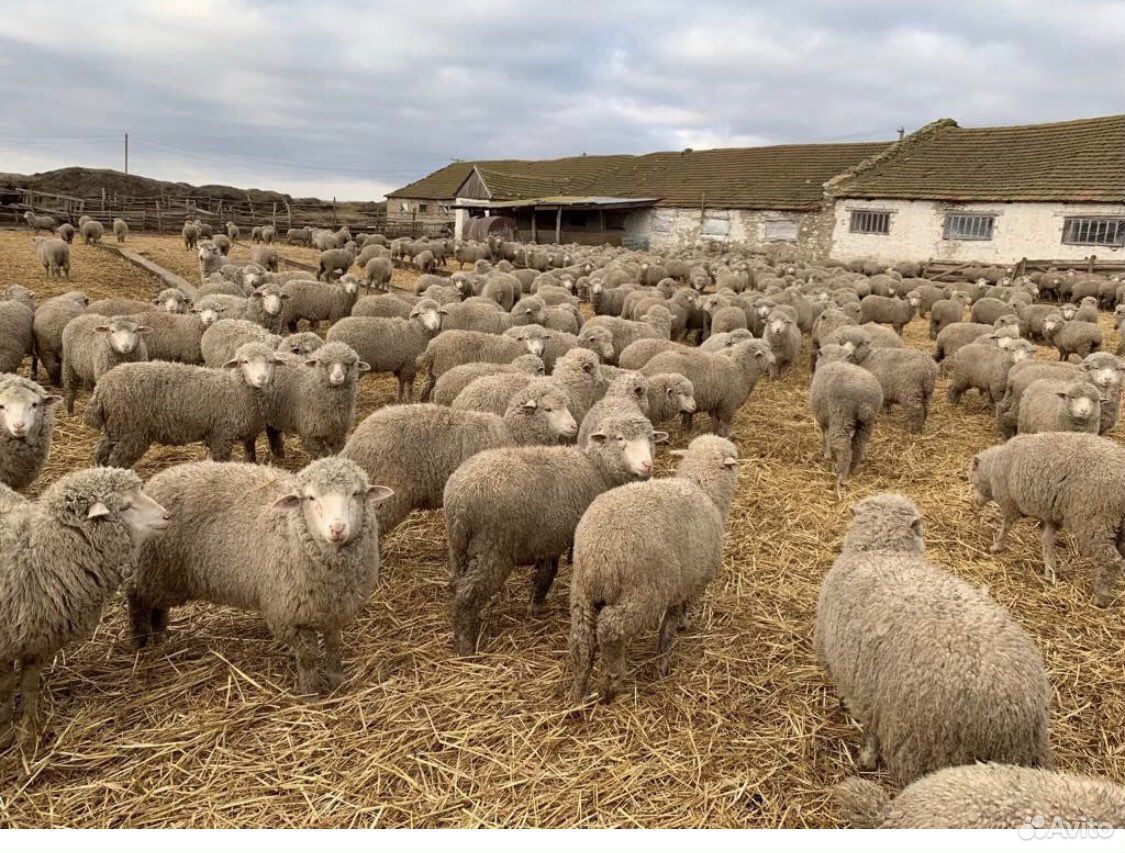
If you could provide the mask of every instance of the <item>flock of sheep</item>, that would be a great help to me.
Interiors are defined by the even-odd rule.
[[[623,687],[629,641],[655,629],[662,675],[674,637],[721,567],[725,524],[738,485],[739,449],[730,439],[733,419],[762,379],[782,380],[809,345],[814,369],[808,401],[841,495],[886,410],[907,408],[911,430],[923,431],[940,369],[950,377],[949,405],[973,389],[995,405],[999,443],[966,462],[977,502],[998,504],[1002,521],[992,550],[1002,550],[1010,523],[1029,516],[1042,526],[1044,572],[1054,579],[1059,528],[1096,567],[1094,595],[1101,606],[1114,601],[1125,563],[1125,446],[1104,436],[1120,416],[1124,369],[1121,358],[1103,350],[1098,310],[1113,309],[1120,332],[1125,304],[1121,281],[1067,270],[1014,278],[1008,269],[978,268],[951,282],[923,280],[914,264],[790,264],[744,250],[647,254],[617,248],[414,240],[291,228],[284,241],[321,249],[317,275],[280,270],[274,227],[254,228],[252,262],[231,263],[227,253],[241,232],[188,221],[181,236],[200,261],[200,286],[192,293],[163,289],[150,303],[126,298],[91,301],[76,291],[39,302],[20,284],[0,295],[0,551],[10,559],[0,575],[0,732],[34,737],[40,669],[61,649],[90,633],[119,586],[125,591],[137,647],[161,641],[171,608],[199,599],[261,613],[273,635],[293,651],[301,693],[333,689],[344,679],[341,632],[352,623],[378,581],[379,539],[415,509],[445,508],[454,652],[471,656],[481,639],[484,610],[517,565],[534,565],[530,610],[541,610],[564,555],[570,564],[572,701],[584,702],[598,654],[605,672],[597,690],[607,702]],[[823,581],[814,638],[817,656],[867,737],[856,764],[871,770],[880,760],[902,792],[893,800],[875,783],[851,779],[835,792],[856,824],[896,826],[1018,826],[1034,813],[1123,824],[1125,797],[1119,784],[1049,770],[1047,675],[1040,652],[1015,620],[986,594],[926,559],[920,511],[903,495],[883,494],[857,502],[841,554]],[[33,500],[18,494],[38,477],[49,451],[56,404],[71,412],[81,387],[93,390],[81,416],[100,435],[92,468],[63,475]],[[143,482],[129,469],[153,446],[203,442],[214,461],[176,465]],[[705,412],[711,429],[692,438],[671,477],[652,478],[655,446],[668,437],[659,427],[678,418],[685,432]],[[357,385],[368,372],[396,376],[396,401],[354,425]],[[69,274],[69,225],[34,244],[47,276]],[[257,439],[265,431],[272,460],[295,438],[314,461],[296,473],[257,462]],[[928,315],[934,355],[905,347],[903,327]],[[389,287],[396,263],[419,272],[413,294]],[[1057,348],[1058,362],[1036,360],[1034,341]],[[78,223],[87,243],[100,240],[102,225]],[[40,366],[62,397],[38,383]],[[246,463],[230,462],[235,445],[243,446]],[[54,227],[29,213],[30,228]],[[30,354],[29,378],[17,374]]]

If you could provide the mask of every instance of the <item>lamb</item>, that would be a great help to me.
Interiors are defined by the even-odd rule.
[[[1058,310],[1066,321],[1076,320],[1084,322],[1097,323],[1099,303],[1096,296],[1087,296],[1082,298],[1078,305],[1070,304],[1064,304]]]
[[[433,404],[387,406],[376,411],[357,426],[339,455],[358,463],[369,475],[394,489],[395,494],[379,508],[379,524],[384,533],[394,529],[413,508],[436,508],[441,506],[446,482],[464,461],[481,451],[494,448],[538,444],[554,444],[561,438],[572,438],[579,428],[568,410],[566,397],[553,381],[540,379],[529,385],[521,396],[512,400],[503,416],[482,412],[460,411]]]
[[[52,231],[56,228],[57,222],[53,217],[42,215],[37,215],[30,210],[24,212],[24,220],[36,235],[41,230]]]
[[[699,351],[712,352],[719,351],[730,348],[737,344],[754,339],[753,334],[748,330],[734,330],[728,333],[712,334],[698,346]]]
[[[1125,792],[1115,781],[1041,769],[998,764],[969,764],[941,769],[910,784],[893,799],[875,782],[854,778],[835,786],[832,795],[848,816],[850,824],[858,828],[961,829],[1011,829],[1028,830],[1042,826],[1095,827],[1124,827]]]
[[[685,345],[674,341],[654,338],[646,338],[631,342],[617,357],[617,367],[628,370],[638,370],[644,367],[647,362],[657,355],[664,352],[676,352],[686,349]],[[711,350],[716,348],[711,346]]]
[[[276,228],[272,225],[266,225],[261,227],[260,238],[261,242],[267,244],[272,244],[276,236]]]
[[[107,317],[88,314],[69,321],[64,331],[62,341],[63,347],[62,362],[63,390],[67,413],[73,415],[75,392],[84,385],[93,388],[104,374],[118,364],[148,361],[148,356],[143,337],[151,329],[129,317]]]
[[[598,328],[608,329],[612,336],[612,346],[614,354],[622,352],[629,344],[644,338],[670,340],[670,317],[666,322],[632,321],[612,316],[600,315],[592,318],[583,326],[582,333]]]
[[[436,303],[431,300],[421,300],[411,311],[408,319],[369,317],[345,317],[331,326],[325,340],[345,342],[356,351],[362,361],[370,365],[372,371],[393,373],[397,379],[396,402],[410,402],[413,397],[413,386],[416,373],[420,368],[421,356],[428,351],[440,329],[442,316]]]
[[[229,460],[234,443],[242,442],[248,461],[256,461],[255,439],[265,428],[265,395],[273,381],[275,366],[283,360],[268,345],[255,342],[243,344],[222,370],[161,361],[120,365],[101,378],[85,410],[84,419],[88,427],[102,431],[94,456],[97,464],[128,468],[141,458],[152,443],[173,446],[204,442],[216,462]]]
[[[100,315],[104,317],[112,317],[145,312],[152,310],[154,303],[123,297],[110,298],[94,300],[87,305],[86,313]]]
[[[53,434],[54,406],[63,400],[60,396],[49,394],[38,384],[28,379],[10,374],[0,374],[0,484],[17,490],[25,488],[38,477],[48,457]]]
[[[1058,314],[1052,314],[1047,317],[1043,324],[1044,335],[1059,352],[1059,361],[1067,361],[1071,354],[1077,354],[1080,358],[1084,358],[1093,352],[1100,350],[1103,342],[1103,334],[1098,324],[1076,320],[1066,321]]]
[[[355,416],[356,388],[359,376],[370,369],[348,345],[330,341],[299,362],[295,356],[278,374],[267,395],[266,430],[272,458],[285,459],[284,434],[297,434],[306,453],[312,459],[341,452]]]
[[[982,336],[987,335],[998,334],[997,330],[991,326],[978,323],[965,323],[957,322],[947,326],[937,335],[933,359],[939,363],[956,353],[958,349],[975,342]]]
[[[441,334],[431,340],[417,360],[417,371],[427,376],[420,397],[424,401],[429,399],[438,378],[454,366],[471,362],[492,362],[505,364],[526,353],[542,356],[544,340],[540,337],[525,337],[523,341],[507,336],[500,336],[477,332],[453,330]]]
[[[545,372],[544,362],[540,357],[529,354],[516,357],[510,364],[499,364],[487,362],[472,362],[457,366],[445,372],[436,382],[431,397],[433,402],[439,405],[451,405],[460,393],[475,380],[482,377],[500,374],[521,373],[540,378]]]
[[[0,304],[0,373],[14,373],[18,371],[25,356],[30,354],[35,361],[34,341],[34,324],[35,310],[21,301],[3,300]]]
[[[566,392],[569,400],[568,408],[579,424],[583,422],[590,409],[603,393],[603,375],[597,356],[589,350],[578,348],[567,353],[557,360],[551,374],[551,378],[562,386]]]
[[[963,293],[955,293],[951,298],[939,300],[932,305],[930,312],[929,338],[935,339],[942,330],[953,323],[962,323],[965,307],[969,300],[967,295]]]
[[[892,326],[896,334],[901,335],[903,329],[915,316],[917,305],[909,299],[903,300],[896,297],[881,296],[872,294],[862,298],[860,304],[860,323],[872,322]]]
[[[45,300],[36,310],[33,322],[34,347],[37,355],[52,382],[61,386],[62,334],[68,322],[75,317],[84,314],[88,300],[85,294],[79,291],[71,291],[62,295]],[[31,377],[35,378],[37,370],[33,361]]]
[[[482,621],[481,611],[517,564],[536,563],[532,608],[540,611],[554,579],[558,558],[572,546],[575,527],[594,498],[602,492],[635,479],[651,477],[653,444],[667,435],[655,432],[647,419],[634,415],[608,419],[589,439],[586,447],[515,447],[484,451],[468,459],[449,477],[444,493],[453,604],[454,648],[460,656],[474,653]]]
[[[970,311],[970,321],[990,325],[994,324],[998,318],[1011,312],[1011,307],[1007,302],[995,298],[985,297],[975,302]]]
[[[144,340],[149,360],[174,361],[198,365],[203,363],[200,341],[206,327],[200,314],[170,314],[166,312],[153,310],[129,316],[134,320],[149,328]]]
[[[770,366],[770,375],[772,379],[784,379],[792,365],[800,355],[802,339],[801,332],[795,320],[786,312],[775,308],[769,315],[764,331],[764,338],[775,358]]]
[[[119,218],[114,218],[112,225],[112,229],[118,243],[124,243],[129,233],[129,227],[127,222],[123,219]]]
[[[225,226],[226,234],[231,241],[236,241],[240,239],[241,233],[239,226],[232,221],[228,221]]]
[[[492,334],[501,334],[514,325],[516,319],[495,303],[486,304],[477,297],[472,297],[464,302],[443,307],[444,316],[442,324],[443,330],[463,330],[481,332]]]
[[[1039,379],[1049,379],[1069,381],[1075,381],[1083,379],[1092,380],[1094,375],[1094,369],[1090,362],[1100,356],[1096,354],[1083,361],[1081,366],[1067,363],[1034,361],[1026,360],[1012,367],[1009,372],[1005,394],[996,409],[997,425],[1002,436],[1006,439],[1017,434],[1019,405],[1022,395],[1028,386]]]
[[[62,223],[56,230],[56,236],[62,239],[68,244],[72,244],[77,231],[74,226],[69,223]]]
[[[13,724],[17,661],[22,715],[19,732],[22,740],[35,741],[39,726],[38,701],[40,673],[62,649],[90,636],[133,562],[134,553],[144,539],[170,526],[167,511],[142,489],[141,479],[133,472],[115,469],[89,469],[65,474],[45,490],[36,501],[16,500],[10,493],[0,514],[0,553],[4,554],[5,566],[0,575],[0,749],[6,744]]]
[[[324,283],[313,281],[292,281],[282,285],[282,292],[286,297],[282,324],[295,333],[300,320],[306,320],[313,331],[322,320],[331,323],[350,315],[359,295],[359,281],[346,274],[336,282]]]
[[[868,370],[878,379],[883,392],[884,411],[894,404],[909,406],[913,411],[911,430],[919,434],[923,431],[938,374],[938,367],[934,360],[923,353],[903,348],[877,348],[872,346],[869,333],[861,327],[849,327],[838,331],[842,345],[851,352],[850,361]]]
[[[207,327],[201,336],[200,347],[203,365],[212,368],[220,368],[234,357],[238,349],[244,344],[250,342],[258,342],[272,347],[279,339],[257,324],[241,319],[220,319]]]
[[[841,496],[842,487],[848,476],[857,470],[862,461],[880,411],[883,405],[883,393],[878,379],[868,371],[847,361],[848,351],[842,346],[830,344],[823,348],[812,381],[810,393],[810,404],[814,418],[821,432],[824,459],[836,461],[836,486],[837,498]]]
[[[387,257],[376,257],[364,262],[363,273],[364,282],[368,290],[385,291],[389,290],[393,274],[393,261]]]
[[[184,223],[181,231],[181,235],[186,250],[190,251],[195,249],[199,241],[200,235],[198,226],[194,222],[188,221]]]
[[[659,354],[647,362],[641,372],[651,378],[660,373],[677,373],[688,379],[693,386],[696,410],[708,412],[713,433],[723,437],[729,436],[734,415],[750,396],[762,372],[768,370],[773,360],[772,351],[762,340],[752,340],[719,352],[701,352],[697,349]],[[682,425],[685,431],[691,428],[692,414],[685,412],[682,417]]]
[[[881,493],[852,505],[853,518],[840,554],[821,585],[813,641],[817,657],[852,714],[865,729],[865,742],[857,763],[862,769],[873,770],[881,754],[893,783],[906,784],[936,769],[982,760],[1041,766],[1049,764],[1048,707],[1050,693],[1043,661],[1030,638],[1013,618],[985,593],[925,559],[921,517],[915,504],[901,495]]]
[[[682,458],[674,476],[623,485],[600,494],[591,503],[575,529],[573,571],[570,593],[571,624],[569,646],[574,673],[571,700],[578,703],[584,698],[595,656],[600,648],[606,670],[600,698],[611,702],[624,683],[628,642],[658,625],[657,675],[666,676],[673,638],[686,612],[700,598],[721,567],[725,524],[738,483],[738,450],[731,441],[707,434],[693,439],[686,451],[672,451]]]
[[[280,339],[276,348],[278,352],[301,356],[306,356],[324,346],[324,341],[314,332],[304,332],[290,335]]]
[[[194,463],[175,466],[152,477],[145,488],[167,506],[179,523],[163,537],[145,542],[138,553],[136,572],[127,589],[134,641],[138,647],[158,643],[166,633],[169,609],[195,599],[261,613],[273,637],[294,651],[298,688],[303,695],[336,688],[343,680],[341,631],[353,623],[377,583],[380,563],[376,506],[392,495],[390,488],[371,484],[361,468],[350,461],[334,458],[314,461],[295,475],[273,468],[234,463]]]
[[[200,283],[205,285],[209,276],[220,273],[221,268],[225,262],[225,257],[219,248],[213,241],[203,240],[199,244],[197,253],[200,273]]]
[[[102,224],[95,220],[90,220],[81,226],[80,232],[86,245],[100,245],[104,232],[104,228]]]
[[[355,261],[355,254],[348,249],[328,249],[320,254],[316,276],[317,280],[332,281],[336,274],[346,274]]]
[[[1056,577],[1055,535],[1060,526],[1068,531],[1080,554],[1096,564],[1094,587],[1096,603],[1107,607],[1114,599],[1117,579],[1121,576],[1125,563],[1115,546],[1125,535],[1125,449],[1110,439],[1077,432],[1049,432],[1015,436],[1006,443],[986,449],[974,457],[969,471],[975,500],[981,506],[995,500],[1001,512],[1001,524],[990,550],[994,553],[1004,550],[1009,526],[1020,517],[1036,518],[1042,526],[1042,548],[1046,577],[1053,583]]]
[[[951,378],[947,396],[950,403],[957,404],[967,389],[974,388],[983,396],[987,395],[991,404],[998,404],[1006,393],[1008,375],[1013,365],[1025,360],[1035,358],[1035,347],[1031,342],[1023,339],[1015,339],[1006,346],[996,346],[1000,336],[986,335],[979,341],[961,348],[945,362],[947,375]]]
[[[251,255],[252,262],[267,271],[275,273],[278,272],[280,264],[280,255],[275,247],[268,245],[257,245],[252,248]]]
[[[33,241],[37,257],[44,270],[46,278],[69,278],[70,270],[70,249],[65,241],[56,237],[35,237]]]
[[[642,373],[635,371],[627,371],[609,381],[604,395],[589,408],[581,422],[577,438],[578,447],[584,446],[590,434],[598,430],[603,422],[613,417],[625,415],[640,415],[649,417],[649,399],[650,381]]]
[[[189,312],[192,301],[190,297],[178,288],[172,287],[161,290],[152,304],[169,313],[183,314]]]
[[[1019,406],[1017,428],[1020,435],[1044,432],[1080,432],[1098,434],[1101,415],[1101,402],[1098,388],[1089,382],[1082,380],[1069,382],[1042,378],[1030,384],[1022,395]]]

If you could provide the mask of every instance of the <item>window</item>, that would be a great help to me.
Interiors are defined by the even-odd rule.
[[[978,214],[957,213],[945,215],[943,231],[943,240],[976,240],[987,241],[992,239],[994,222],[996,217],[992,214]]]
[[[798,223],[794,221],[777,220],[779,221],[768,221],[764,223],[764,239],[767,241],[785,241],[792,242],[797,240]]]
[[[582,229],[586,228],[588,220],[586,212],[568,211],[564,216],[564,226]]]
[[[730,228],[730,223],[727,219],[709,218],[705,218],[702,223],[701,234],[705,236],[728,236]]]
[[[605,227],[607,231],[620,230],[625,230],[626,224],[626,213],[622,211],[605,211]]]
[[[1125,219],[1115,218],[1065,217],[1063,229],[1063,242],[1070,244],[1120,246],[1125,244]]]
[[[850,232],[855,233],[889,235],[890,211],[852,210],[850,218]]]
[[[418,213],[422,214],[424,215],[428,213],[428,204],[420,202],[418,205]]]
[[[400,204],[400,212],[406,213],[410,212],[410,203],[407,201],[401,201]]]

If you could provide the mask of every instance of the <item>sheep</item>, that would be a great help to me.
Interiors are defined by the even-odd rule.
[[[218,246],[212,241],[204,240],[199,243],[197,252],[201,284],[205,284],[209,276],[218,273],[225,262],[225,258]]]
[[[322,320],[331,323],[350,315],[359,295],[359,281],[346,274],[336,282],[324,283],[313,281],[292,281],[282,285],[282,293],[286,295],[282,325],[288,327],[290,332],[296,332],[300,320],[306,320],[313,331]]]
[[[815,372],[821,347],[831,342],[831,336],[840,328],[856,325],[855,321],[839,309],[830,307],[823,311],[817,318],[814,324],[811,335],[811,346],[810,369]]]
[[[938,366],[931,357],[917,351],[903,348],[880,348],[871,346],[870,334],[861,327],[847,327],[837,332],[841,344],[850,351],[849,361],[868,370],[878,379],[883,392],[884,411],[894,403],[912,408],[911,430],[917,434],[923,431],[938,374]]]
[[[604,395],[589,408],[582,420],[577,437],[578,447],[584,446],[589,435],[599,429],[603,421],[619,415],[638,414],[650,418],[649,401],[650,380],[638,371],[627,371],[607,382]]]
[[[226,235],[232,242],[240,239],[241,233],[239,226],[232,221],[228,221],[225,226]]]
[[[795,320],[787,313],[776,308],[769,315],[764,331],[764,338],[774,357],[770,370],[771,379],[784,379],[793,363],[798,359],[801,350],[802,336]]]
[[[256,461],[255,441],[264,428],[265,395],[274,377],[275,366],[283,360],[269,346],[258,342],[243,343],[232,360],[219,369],[159,361],[120,365],[102,377],[88,403],[83,417],[89,428],[102,431],[94,456],[98,465],[132,467],[153,443],[173,446],[202,442],[207,445],[214,461],[228,461],[234,443],[242,442],[248,461]]]
[[[412,401],[414,380],[423,355],[440,331],[442,316],[436,303],[431,300],[421,300],[411,311],[408,319],[369,317],[345,317],[331,326],[325,340],[345,342],[356,351],[362,361],[370,365],[372,371],[393,373],[397,380],[395,401],[399,403]]]
[[[955,293],[949,298],[943,298],[933,303],[930,312],[929,336],[932,340],[937,338],[938,334],[946,327],[954,323],[962,322],[966,305],[969,301],[968,296],[962,293]]]
[[[1019,406],[1022,395],[1028,386],[1039,379],[1051,379],[1069,381],[1084,379],[1092,380],[1094,375],[1093,361],[1104,356],[1097,353],[1086,359],[1082,365],[1054,362],[1045,362],[1025,360],[1014,366],[1009,370],[1005,395],[996,408],[997,426],[1004,439],[1010,438],[1017,433]]]
[[[68,244],[72,244],[75,236],[76,236],[77,230],[74,226],[69,223],[64,223],[59,225],[55,232],[56,236],[60,238]]]
[[[10,374],[0,374],[0,483],[16,490],[23,489],[37,478],[43,467],[49,454],[54,424],[54,406],[62,401],[62,397],[48,393],[38,384],[28,379]]]
[[[210,238],[211,240],[219,250],[224,257],[224,258],[228,257],[232,246],[230,239],[224,234],[216,234]]]
[[[356,388],[359,376],[371,368],[360,360],[352,348],[340,342],[329,342],[299,361],[295,358],[277,375],[267,394],[266,431],[272,458],[285,459],[284,434],[296,434],[309,457],[314,459],[339,452],[343,447],[355,414]]]
[[[33,211],[29,210],[24,212],[24,220],[36,235],[41,230],[52,231],[56,228],[57,222],[53,217],[44,215],[36,215]]]
[[[840,345],[828,344],[823,348],[813,378],[810,391],[810,406],[815,420],[821,432],[823,456],[827,460],[836,459],[836,494],[840,497],[843,485],[849,475],[855,472],[861,463],[883,403],[883,393],[878,379],[868,371],[847,361],[848,351]]]
[[[511,399],[520,394],[537,377],[525,372],[516,371],[495,373],[477,378],[464,388],[450,404],[453,409],[487,412],[502,415],[506,410]]]
[[[440,508],[446,482],[464,461],[480,451],[500,447],[555,443],[561,438],[572,438],[579,428],[567,407],[566,397],[552,380],[540,379],[528,385],[524,394],[512,400],[502,417],[491,413],[455,410],[434,404],[420,404],[387,406],[373,413],[357,426],[339,455],[356,462],[373,478],[390,486],[396,493],[378,509],[380,528],[385,533],[395,528],[413,508]]]
[[[379,293],[360,297],[352,308],[351,316],[364,316],[408,319],[410,312],[419,299],[417,297],[396,293]]]
[[[214,231],[212,227],[209,223],[205,223],[201,220],[197,218],[195,221],[199,230],[200,237],[204,239],[211,240],[214,235]]]
[[[698,351],[711,352],[724,350],[742,342],[755,339],[749,330],[734,330],[727,333],[712,334],[698,346]]]
[[[272,347],[279,339],[257,324],[246,320],[224,318],[216,321],[205,329],[200,340],[200,348],[203,366],[214,368],[220,368],[232,359],[237,351],[244,343],[257,342]]]
[[[95,220],[90,220],[81,226],[80,232],[86,245],[100,245],[104,232],[104,228],[102,224]]]
[[[266,271],[275,273],[278,272],[280,264],[280,256],[278,250],[270,245],[257,245],[252,248],[251,253],[251,259],[253,263],[265,269]]]
[[[325,341],[314,332],[303,332],[286,336],[278,341],[276,348],[279,353],[286,353],[304,357],[316,351],[325,345]]]
[[[62,344],[62,371],[64,399],[68,415],[73,414],[75,393],[84,385],[94,388],[103,375],[118,364],[148,361],[148,355],[143,338],[151,329],[128,316],[110,317],[88,314],[69,321],[63,333]]]
[[[1019,624],[984,592],[925,559],[921,516],[915,504],[901,495],[882,493],[858,502],[840,554],[821,585],[813,641],[818,659],[852,714],[865,729],[865,742],[856,764],[862,769],[873,770],[881,754],[892,782],[903,785],[939,768],[980,760],[1041,766],[1049,763],[1048,728],[1049,688],[1041,655]]]
[[[66,242],[56,237],[34,237],[33,242],[37,257],[44,270],[46,278],[69,278],[70,272],[70,249]]]
[[[203,363],[200,341],[206,327],[200,314],[170,314],[164,311],[151,310],[146,312],[130,315],[132,319],[149,328],[145,338],[145,345],[149,360],[173,361],[198,365]]]
[[[525,337],[523,341],[507,336],[500,336],[477,332],[455,330],[441,333],[431,340],[417,360],[417,370],[426,377],[420,398],[424,401],[429,399],[438,378],[454,366],[471,362],[492,362],[504,364],[526,353],[543,356],[543,337]]]
[[[432,401],[439,405],[451,405],[458,395],[475,380],[482,377],[500,374],[522,373],[537,377],[543,376],[545,372],[544,362],[540,357],[528,354],[515,358],[510,364],[499,364],[487,362],[475,362],[459,365],[445,372],[436,382],[431,397]]]
[[[674,341],[655,338],[643,338],[628,345],[623,351],[618,354],[617,366],[627,370],[640,370],[650,360],[658,354],[665,352],[675,352],[685,350],[685,345]]]
[[[1031,383],[1021,397],[1018,414],[1017,428],[1019,435],[1055,431],[1082,432],[1098,435],[1101,416],[1101,402],[1098,388],[1089,382],[1082,380],[1068,382],[1064,380],[1041,379]]]
[[[1088,296],[1082,298],[1078,305],[1070,304],[1064,304],[1058,310],[1066,321],[1076,320],[1082,322],[1097,323],[1099,303],[1097,297]]]
[[[87,305],[86,313],[100,315],[104,317],[112,317],[140,313],[152,310],[154,303],[122,297],[93,300]]]
[[[598,431],[590,435],[586,447],[513,447],[483,451],[468,459],[449,478],[443,494],[453,598],[453,633],[456,654],[473,655],[481,629],[481,611],[517,564],[535,563],[536,569],[532,601],[533,612],[540,611],[553,581],[559,557],[571,548],[575,527],[593,499],[600,493],[635,479],[647,479],[652,473],[653,444],[666,438],[665,433],[656,433],[645,417],[634,415],[607,419]]]
[[[1089,375],[1089,379],[1100,392],[1101,413],[1098,432],[1103,435],[1116,425],[1121,407],[1125,374],[1125,362],[1108,353],[1098,352],[1086,357],[1081,366]]]
[[[1011,312],[1011,306],[1003,300],[985,297],[973,303],[970,313],[970,321],[988,325],[992,325],[997,318]]]
[[[273,637],[294,651],[298,688],[303,695],[333,689],[343,682],[341,631],[353,623],[377,583],[380,563],[375,507],[391,495],[391,489],[370,483],[363,471],[350,461],[334,458],[314,461],[295,475],[272,468],[235,463],[192,463],[175,466],[150,478],[145,489],[168,508],[178,522],[165,536],[146,541],[139,550],[134,577],[128,582],[127,591],[134,643],[138,648],[159,642],[166,633],[169,609],[197,599],[261,613]]]
[[[574,532],[573,573],[571,585],[569,650],[574,673],[570,700],[582,702],[597,651],[601,651],[606,671],[601,693],[602,700],[610,703],[624,684],[627,645],[644,631],[657,626],[657,675],[666,676],[673,638],[686,612],[700,598],[721,567],[725,524],[738,484],[738,450],[731,441],[707,434],[693,439],[685,451],[672,451],[681,458],[674,476],[623,485],[597,495],[583,515]]]
[[[389,290],[393,274],[393,261],[386,257],[374,257],[363,263],[363,280],[368,290],[385,291]]]
[[[892,326],[896,334],[901,335],[903,329],[915,316],[917,306],[915,302],[908,299],[904,300],[896,297],[881,296],[872,294],[862,298],[860,305],[860,323],[873,322]]]
[[[312,239],[312,229],[307,226],[302,228],[289,228],[286,233],[286,242],[291,245],[311,245]]]
[[[118,243],[124,243],[129,233],[129,227],[127,222],[123,219],[119,218],[115,218],[112,223],[112,229]]]
[[[911,784],[893,798],[875,782],[854,778],[834,786],[833,797],[855,828],[945,829],[1015,829],[1025,832],[1043,827],[1064,826],[1069,828],[1124,827],[1125,793],[1119,783],[1110,780],[1035,768],[996,764],[968,764],[934,771]]]
[[[1040,521],[1045,576],[1053,583],[1056,578],[1055,534],[1060,527],[1068,531],[1080,554],[1096,564],[1094,587],[1096,603],[1107,607],[1114,600],[1117,578],[1121,577],[1125,562],[1115,546],[1125,535],[1125,449],[1110,439],[1078,432],[1048,432],[1014,436],[1004,444],[988,448],[975,456],[969,469],[974,499],[981,507],[994,500],[1000,509],[1001,523],[990,549],[994,554],[1005,549],[1009,526],[1021,517],[1032,517]]]
[[[1071,354],[1077,354],[1080,359],[1101,349],[1103,341],[1103,334],[1098,324],[1081,321],[1064,321],[1061,314],[1051,314],[1044,320],[1043,327],[1044,336],[1049,340],[1050,344],[1058,350],[1060,361],[1067,361]]]
[[[443,331],[462,330],[501,334],[514,325],[515,319],[511,314],[507,313],[496,303],[486,300],[490,304],[480,301],[480,297],[472,297],[464,302],[443,307],[444,314],[442,324]]]
[[[0,749],[5,745],[13,722],[17,661],[22,717],[19,721],[21,740],[35,741],[39,724],[38,701],[40,673],[52,661],[58,651],[89,636],[100,622],[102,613],[133,564],[134,553],[144,540],[169,526],[168,512],[142,489],[141,479],[133,472],[115,469],[88,469],[65,474],[33,501],[8,497],[6,511],[0,512],[0,553],[4,554],[4,571],[0,573]]]
[[[958,404],[966,390],[973,387],[983,396],[987,394],[991,404],[999,404],[1006,392],[1008,375],[1013,365],[1025,360],[1035,358],[1035,348],[1031,341],[1016,338],[1007,346],[997,346],[996,342],[1001,339],[995,335],[986,335],[978,342],[962,347],[945,363],[950,382],[948,392],[948,402]]]
[[[1047,318],[1059,310],[1056,306],[1048,304],[1026,306],[1019,312],[1019,332],[1022,337],[1045,343],[1049,343],[1044,333],[1043,325]]]
[[[32,356],[34,369],[36,357],[35,352],[34,324],[35,312],[34,306],[30,307],[22,301],[6,300],[0,302],[0,373],[13,373],[17,372],[27,354]]]
[[[997,330],[991,326],[978,323],[965,323],[957,322],[949,325],[937,334],[933,359],[939,363],[953,355],[962,347],[975,342],[983,336],[987,335],[998,334]]]
[[[670,318],[664,321],[631,321],[612,316],[600,315],[592,318],[585,323],[581,332],[587,333],[591,330],[601,328],[608,330],[612,336],[612,347],[615,354],[622,352],[629,344],[644,338],[671,339]]]
[[[35,352],[51,380],[55,385],[61,385],[62,335],[66,325],[73,318],[84,314],[88,300],[85,294],[79,291],[71,291],[61,295],[45,300],[36,310],[33,322],[33,331]],[[31,377],[35,378],[37,371],[33,361]]]
[[[266,225],[261,227],[260,238],[261,242],[267,244],[272,244],[276,236],[276,228],[272,225]]]
[[[200,235],[199,227],[194,222],[186,221],[183,226],[181,232],[181,236],[186,250],[191,251],[195,249],[199,243]]]
[[[647,415],[652,423],[657,426],[672,420],[677,416],[692,415],[696,410],[694,388],[690,380],[678,373],[662,373],[648,376],[647,403]]]
[[[316,275],[317,280],[332,281],[336,274],[346,274],[356,259],[354,253],[346,249],[329,249],[320,253]]]
[[[694,350],[661,353],[649,360],[641,371],[650,378],[660,373],[677,373],[688,379],[693,386],[696,409],[708,413],[713,433],[723,437],[729,436],[734,415],[750,396],[761,374],[772,366],[773,355],[767,344],[759,340],[751,340],[719,352],[702,352]],[[685,412],[681,418],[684,431],[691,429],[692,414]]]
[[[162,290],[153,300],[152,304],[168,313],[184,314],[188,312],[192,302],[191,298],[178,288],[170,287]]]

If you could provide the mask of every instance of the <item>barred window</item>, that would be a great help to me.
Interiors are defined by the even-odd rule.
[[[976,240],[987,241],[992,239],[996,215],[984,214],[951,213],[946,215],[943,230],[943,239],[950,240]]]
[[[889,235],[890,211],[852,210],[850,218],[850,230],[853,233]]]
[[[773,220],[764,223],[764,239],[767,241],[796,241],[798,236],[798,223],[794,221],[784,220]]]
[[[1063,242],[1068,244],[1120,246],[1125,244],[1125,218],[1065,217],[1063,229]]]

